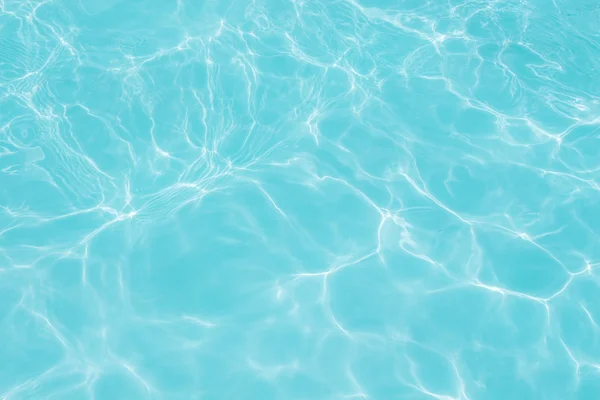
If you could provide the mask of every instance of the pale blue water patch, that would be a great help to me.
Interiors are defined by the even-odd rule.
[[[223,0],[107,0],[1,1],[0,6],[0,399],[472,399],[596,399],[600,392],[600,79],[600,5],[590,1]]]

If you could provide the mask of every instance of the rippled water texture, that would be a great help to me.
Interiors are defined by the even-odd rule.
[[[0,399],[253,399],[412,399],[465,400],[596,399],[600,386],[600,2],[587,0],[424,1],[420,0],[0,0]]]

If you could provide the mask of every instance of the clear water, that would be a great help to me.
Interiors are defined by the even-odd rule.
[[[590,0],[473,1],[371,0],[2,0],[0,4],[0,399],[460,399],[596,399],[600,394],[600,141],[600,4]]]

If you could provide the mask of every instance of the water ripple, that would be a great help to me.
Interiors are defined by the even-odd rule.
[[[595,78],[600,50],[598,31],[599,6],[589,1],[534,1],[286,0],[168,1],[0,1],[0,329],[0,399],[346,399],[592,399],[600,390],[600,299],[599,294],[600,240],[600,80]]]

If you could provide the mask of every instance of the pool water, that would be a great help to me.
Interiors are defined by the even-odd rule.
[[[411,399],[463,400],[596,399],[600,394],[600,13],[598,2],[579,0],[447,0],[1,0],[0,9],[0,399],[169,399]]]

